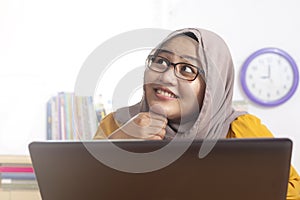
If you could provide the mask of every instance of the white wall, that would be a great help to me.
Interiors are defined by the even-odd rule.
[[[300,4],[298,0],[205,0],[177,0],[167,1],[151,0],[141,1],[137,0],[83,1],[78,1],[0,0],[0,7],[0,148],[0,154],[22,154],[27,153],[27,145],[31,140],[45,139],[46,113],[45,103],[51,95],[55,94],[59,91],[73,91],[76,78],[81,66],[89,54],[99,45],[106,40],[115,35],[132,29],[154,27],[169,29],[174,29],[186,27],[200,27],[212,30],[223,37],[231,50],[236,70],[236,77],[235,100],[247,100],[238,85],[238,74],[242,63],[252,52],[263,47],[273,46],[284,49],[300,64],[300,47],[299,42],[300,28],[299,13]],[[249,103],[249,112],[259,116],[277,137],[290,137],[294,140],[293,163],[300,170],[300,134],[297,127],[300,116],[300,95],[298,89],[293,97],[285,104],[275,108],[266,109]]]
[[[73,91],[78,72],[88,55],[99,45],[107,39],[117,34],[134,29],[154,26],[153,5],[151,1],[119,1],[113,0],[107,1],[63,1],[57,0],[51,1],[29,0],[0,0],[0,7],[0,131],[0,154],[10,153],[15,154],[21,154],[28,153],[27,144],[33,140],[45,139],[46,125],[46,101],[53,95],[60,91]]]

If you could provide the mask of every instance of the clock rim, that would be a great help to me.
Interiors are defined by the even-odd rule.
[[[277,106],[282,104],[291,98],[295,92],[298,86],[299,78],[299,74],[297,65],[293,58],[286,52],[283,50],[278,48],[272,47],[266,47],[268,48],[263,48],[258,50],[253,53],[247,58],[242,66],[240,79],[243,90],[249,99],[253,101],[253,102],[262,106],[273,107],[273,106]],[[267,53],[271,53],[276,54],[281,56],[285,59],[287,60],[291,67],[293,72],[293,81],[292,86],[288,92],[281,98],[277,100],[273,101],[264,101],[259,99],[252,94],[248,87],[246,83],[246,72],[248,68],[250,63],[257,57],[261,55]]]

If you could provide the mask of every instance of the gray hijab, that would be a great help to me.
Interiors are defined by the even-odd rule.
[[[173,130],[170,126],[167,126],[165,139],[173,139],[177,133],[177,137],[186,138],[205,139],[203,138],[214,139],[225,138],[230,127],[231,122],[241,115],[246,113],[235,111],[232,106],[232,102],[234,78],[234,68],[231,56],[228,48],[223,39],[214,33],[203,29],[187,28],[188,29],[183,29],[172,32],[161,44],[173,37],[180,34],[189,33],[193,33],[196,37],[198,41],[198,53],[205,75],[206,88],[202,106],[196,121],[189,131],[182,132]],[[141,101],[137,104],[132,106],[119,109],[113,114],[118,123],[123,124],[140,112],[148,111],[147,103],[144,95]]]

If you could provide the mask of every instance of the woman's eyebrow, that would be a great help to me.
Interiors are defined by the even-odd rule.
[[[176,53],[163,49],[158,49],[157,53],[159,54],[160,53],[166,53],[181,57],[186,59],[195,60],[193,61],[198,61],[200,60],[196,58],[188,55],[177,55]]]

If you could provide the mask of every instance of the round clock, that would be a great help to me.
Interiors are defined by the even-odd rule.
[[[276,48],[264,48],[255,52],[248,57],[244,63],[242,67],[240,76],[242,88],[249,99],[258,104],[264,106],[276,106],[281,104],[287,101],[295,92],[297,88],[299,79],[299,75],[297,66],[295,62],[291,56],[283,50]]]

